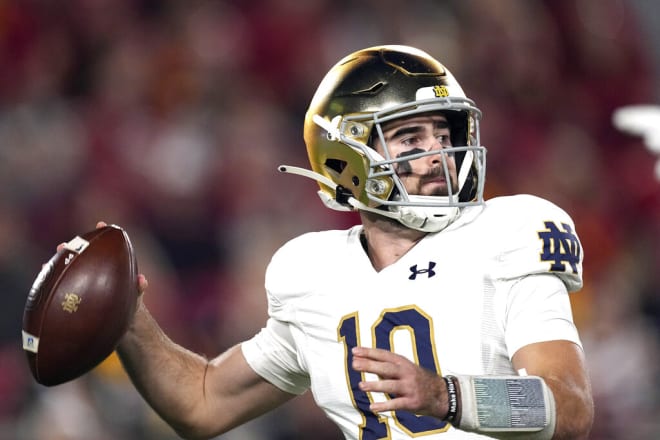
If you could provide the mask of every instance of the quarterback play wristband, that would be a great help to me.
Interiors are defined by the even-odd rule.
[[[458,428],[464,430],[493,435],[499,438],[506,438],[506,433],[529,433],[529,439],[540,440],[550,439],[554,433],[556,412],[553,394],[542,378],[533,376],[455,376],[459,383],[461,419]]]
[[[454,424],[457,415],[458,409],[458,396],[455,383],[455,376],[444,376],[443,378],[445,382],[447,387],[448,401],[448,411],[446,416],[445,416],[444,420]]]

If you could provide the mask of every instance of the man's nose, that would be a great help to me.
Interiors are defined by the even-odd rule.
[[[427,158],[431,164],[437,165],[446,163],[449,164],[450,157],[447,149],[447,145],[440,140],[436,138],[428,147],[427,152],[433,154],[428,154]]]
[[[442,156],[445,155],[441,152],[445,149],[445,146],[441,140],[437,138],[432,138],[434,139],[428,143],[426,151],[429,153],[434,153],[436,154],[431,154],[427,157],[432,158],[433,162],[440,161]]]

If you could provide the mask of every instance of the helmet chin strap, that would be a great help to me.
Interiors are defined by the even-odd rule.
[[[459,211],[459,207],[442,208],[447,213],[443,215],[437,215],[437,209],[418,207],[399,206],[396,212],[389,211],[370,207],[364,204],[352,196],[348,196],[347,203],[355,209],[366,211],[387,217],[398,221],[405,226],[417,230],[425,232],[437,232],[445,228],[458,217]],[[277,166],[279,171],[302,176],[309,178],[325,185],[333,189],[337,193],[338,185],[327,177],[313,171],[298,167],[286,165]],[[325,205],[329,208],[340,211],[352,211],[349,207],[343,205],[322,191],[318,191],[319,196]],[[423,200],[424,196],[410,196],[410,200]]]
[[[399,206],[397,210],[399,214],[398,220],[404,225],[414,229],[426,232],[437,232],[445,228],[455,220],[459,215],[460,211],[458,207],[435,207],[413,206]],[[425,196],[409,196],[409,200],[413,202],[417,201],[424,202],[426,198]]]

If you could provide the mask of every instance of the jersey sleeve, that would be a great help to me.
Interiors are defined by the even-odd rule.
[[[310,387],[310,377],[304,372],[299,364],[291,331],[287,324],[270,318],[266,326],[255,336],[241,345],[242,352],[250,367],[259,375],[280,389],[293,394],[302,394]]]
[[[583,284],[582,273],[583,251],[572,218],[563,210],[549,201],[530,195],[520,195],[495,199],[492,208],[493,217],[492,243],[495,247],[495,272],[500,280],[512,280],[529,275],[552,273],[564,282],[569,292],[580,290]]]
[[[557,276],[549,274],[539,274],[525,277],[510,284],[506,301],[505,326],[505,341],[510,359],[521,347],[529,344],[554,340],[567,340],[581,346],[578,331],[573,321],[570,301],[566,287]]]

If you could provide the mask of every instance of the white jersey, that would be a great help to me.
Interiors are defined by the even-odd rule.
[[[441,375],[515,375],[510,359],[519,348],[531,343],[560,339],[580,343],[573,321],[567,292],[579,289],[582,284],[582,253],[572,220],[563,210],[540,198],[522,195],[492,199],[483,206],[465,209],[462,216],[445,230],[429,234],[395,263],[378,272],[374,270],[360,240],[361,225],[347,230],[309,233],[293,239],[276,252],[265,274],[270,317],[267,325],[257,336],[241,345],[247,361],[256,372],[282,390],[299,394],[311,387],[316,402],[340,428],[347,439],[405,439],[421,436],[431,439],[477,438],[484,436],[464,432],[434,418],[417,416],[401,411],[379,414],[370,413],[369,402],[388,399],[383,393],[364,393],[356,386],[363,376],[351,369],[351,347],[358,345],[392,350]]]

